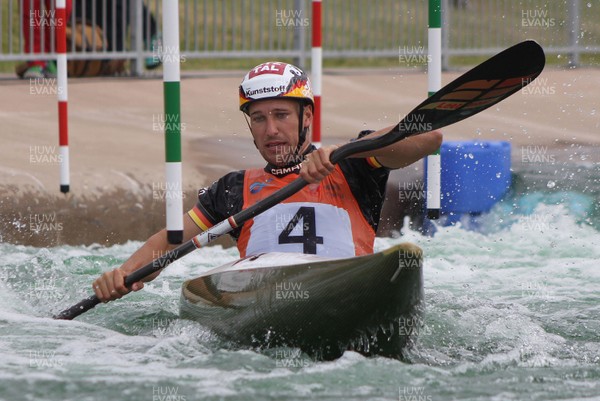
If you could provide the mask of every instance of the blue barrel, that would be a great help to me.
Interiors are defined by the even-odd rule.
[[[476,214],[489,211],[509,190],[511,183],[511,147],[509,142],[503,141],[447,141],[442,144],[441,151],[441,214],[457,216],[465,213]]]

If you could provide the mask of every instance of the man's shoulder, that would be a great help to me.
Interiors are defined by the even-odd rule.
[[[214,181],[211,185],[206,186],[200,189],[198,193],[199,196],[206,195],[215,195],[218,193],[228,192],[242,186],[244,181],[245,170],[236,170],[228,173]]]
[[[237,171],[232,171],[226,174],[217,180],[217,182],[219,182],[226,185],[226,186],[233,185],[239,185],[243,183],[243,181],[246,170],[235,170]]]
[[[246,170],[235,170],[237,171],[232,171],[224,175],[221,179],[228,180],[239,179],[244,177]]]

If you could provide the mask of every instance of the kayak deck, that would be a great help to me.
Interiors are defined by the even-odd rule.
[[[295,255],[267,254],[251,257],[219,267],[183,284],[180,308],[181,317],[196,320],[226,339],[247,346],[263,348],[283,346],[297,347],[316,359],[336,359],[346,350],[354,350],[368,356],[374,355],[401,358],[403,349],[409,340],[410,332],[403,324],[410,324],[419,315],[423,299],[422,252],[418,246],[404,243],[375,254],[352,258],[326,260],[308,254],[297,257],[311,259],[298,264],[293,262]],[[287,260],[287,265],[268,266],[276,258]]]

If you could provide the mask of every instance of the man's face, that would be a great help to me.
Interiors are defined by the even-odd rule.
[[[296,160],[294,155],[299,139],[299,104],[295,101],[287,99],[270,99],[252,103],[248,108],[251,131],[256,145],[261,155],[266,161],[278,166],[282,166],[292,162],[301,162],[301,160]],[[303,122],[304,127],[309,127],[312,120],[312,113],[310,107],[305,107]],[[299,153],[305,150],[311,141],[308,136]]]

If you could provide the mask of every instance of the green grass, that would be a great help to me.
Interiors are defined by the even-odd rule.
[[[537,40],[544,46],[568,46],[571,28],[570,23],[568,6],[569,2],[528,1],[516,2],[512,0],[494,0],[493,2],[471,1],[467,9],[448,9],[453,25],[449,28],[450,42],[454,48],[504,47],[527,38]],[[580,19],[580,28],[581,32],[580,45],[598,45],[600,41],[600,26],[597,22],[600,18],[600,2],[581,1]]]
[[[265,58],[227,59],[217,59],[188,59],[182,65],[182,70],[186,71],[201,70],[218,70],[237,69],[246,70],[265,61]],[[397,57],[371,57],[367,58],[328,58],[323,60],[323,64],[324,68],[392,68],[400,66]],[[290,63],[295,62],[292,58],[281,57],[276,60]],[[310,58],[307,58],[307,63],[310,67]]]
[[[259,48],[272,50],[287,49],[293,46],[294,28],[278,25],[277,13],[294,9],[294,0],[263,1],[259,0],[235,0],[207,1],[207,8],[203,9],[203,0],[197,0],[197,5],[192,0],[179,2],[181,46],[182,53],[223,50]],[[470,0],[466,9],[449,8],[445,13],[453,24],[446,30],[451,48],[503,48],[527,38],[536,39],[545,47],[568,45],[570,28],[566,3],[531,0],[517,2],[510,0]],[[367,50],[398,49],[404,47],[427,46],[427,8],[424,0],[328,0],[323,2],[324,50],[358,49]],[[600,3],[596,1],[582,0],[581,13],[582,44],[600,45]],[[349,67],[380,67],[384,68],[405,67],[424,68],[424,65],[401,65],[397,57],[364,57],[360,58],[324,58],[324,68]],[[246,69],[261,62],[265,58],[215,59],[196,59],[188,57],[182,65],[183,70]],[[19,45],[17,2],[13,0],[13,12],[9,15],[9,0],[0,2],[2,35],[0,45],[0,52],[7,52],[9,47],[7,31],[9,18],[12,22],[12,47],[17,50]],[[453,56],[448,60],[451,68],[460,68],[476,64],[487,57]],[[538,17],[537,22],[552,22],[552,27],[528,26],[522,18],[533,13],[545,13],[545,18]],[[600,54],[581,55],[581,64],[585,66],[599,66]],[[549,54],[548,65],[567,66],[567,57]],[[16,62],[0,62],[0,72],[13,72]],[[302,19],[310,17],[310,11],[298,16]],[[155,0],[147,0],[147,4],[154,9]],[[198,30],[194,36],[193,23],[197,24]],[[161,10],[153,10],[159,20]],[[305,43],[310,46],[310,34]],[[276,57],[285,61],[293,61],[285,58]],[[310,31],[310,26],[303,28]]]

